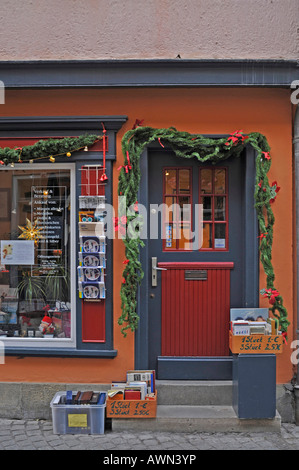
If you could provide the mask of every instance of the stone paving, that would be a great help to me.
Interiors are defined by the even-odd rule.
[[[87,435],[81,434],[73,435],[69,434],[61,435],[53,434],[52,422],[43,420],[20,420],[0,419],[0,450],[87,450],[110,451],[122,451],[153,451],[176,452],[185,451],[190,452],[200,450],[299,450],[299,426],[287,423],[282,424],[280,432],[259,433],[255,432],[229,433],[179,433],[161,432],[157,433],[149,432],[116,432],[106,429],[104,435]]]

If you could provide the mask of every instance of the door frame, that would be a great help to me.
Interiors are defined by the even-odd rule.
[[[245,158],[244,192],[243,205],[245,225],[244,230],[245,237],[244,246],[245,253],[244,258],[245,275],[244,284],[244,307],[259,307],[259,259],[258,226],[257,214],[254,205],[255,169],[256,152],[249,144],[239,158]],[[232,380],[232,356],[222,357],[166,357],[158,356],[156,367],[157,378],[173,380],[183,377],[190,380]],[[149,284],[151,277],[151,269],[149,257],[149,240],[143,239],[145,245],[140,251],[140,260],[145,274],[137,293],[137,312],[139,316],[139,324],[135,334],[135,369],[150,369],[149,346],[149,340],[161,341],[158,326],[156,338],[149,338]],[[140,161],[141,176],[138,197],[138,202],[148,208],[149,198],[149,159],[153,151],[162,149],[159,144],[153,143],[146,147],[141,156]],[[220,138],[225,136],[213,135],[208,137]],[[165,150],[171,151],[171,148],[165,148]]]

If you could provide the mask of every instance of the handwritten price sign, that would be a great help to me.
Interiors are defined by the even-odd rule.
[[[114,418],[152,418],[156,416],[156,408],[157,404],[156,400],[107,400],[107,417]]]
[[[243,335],[245,336],[232,335],[230,332],[230,348],[232,352],[237,354],[241,353],[250,354],[256,353],[273,354],[277,354],[282,353],[283,347],[283,339],[281,335]]]

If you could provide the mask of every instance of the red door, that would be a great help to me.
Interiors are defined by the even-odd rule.
[[[169,263],[159,263],[159,267],[168,269],[161,273],[162,300],[161,305],[161,356],[225,356],[229,354],[228,337],[227,331],[230,306],[230,271],[233,267],[233,263]]]

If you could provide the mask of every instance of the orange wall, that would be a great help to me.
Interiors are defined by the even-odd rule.
[[[178,89],[147,88],[143,89],[65,90],[24,90],[6,91],[6,102],[0,109],[2,116],[75,115],[127,115],[129,119],[117,135],[117,161],[114,166],[113,195],[117,197],[118,166],[122,164],[121,139],[125,131],[131,128],[136,118],[144,120],[144,125],[155,127],[166,127],[173,126],[180,130],[198,133],[216,134],[233,132],[242,128],[245,133],[256,131],[266,135],[271,147],[272,165],[269,177],[270,183],[276,179],[281,189],[273,208],[276,221],[274,229],[273,262],[276,278],[276,287],[282,294],[292,324],[289,328],[288,346],[284,348],[283,354],[277,356],[277,382],[282,383],[289,381],[293,374],[290,358],[290,344],[292,340],[295,326],[293,322],[294,302],[293,227],[292,132],[292,111],[288,90],[264,89]],[[117,321],[120,311],[119,287],[121,283],[122,265],[124,254],[122,242],[116,240],[114,248],[114,348],[119,351],[115,359],[25,358],[7,357],[5,365],[0,366],[0,381],[33,382],[97,382],[108,383],[112,380],[124,380],[126,370],[134,366],[134,344],[133,335],[130,331],[127,338],[122,337]],[[261,268],[261,288],[265,287],[265,277]],[[261,300],[260,307],[268,307],[267,301]]]

